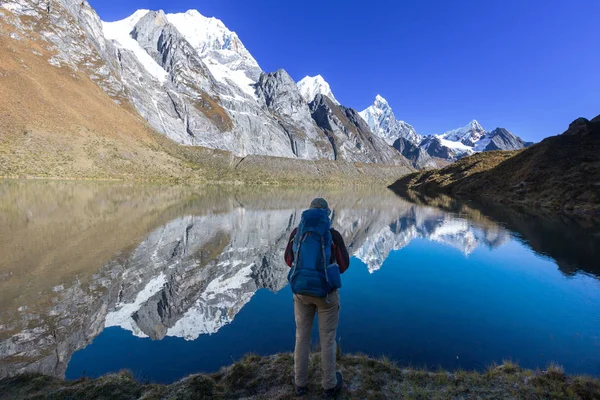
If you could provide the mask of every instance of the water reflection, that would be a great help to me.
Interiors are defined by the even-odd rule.
[[[583,269],[594,274],[588,260],[598,260],[597,237],[582,236],[577,229],[594,230],[597,226],[530,224],[517,219],[509,223],[497,223],[498,219],[472,207],[451,203],[426,206],[421,198],[404,200],[387,191],[213,187],[165,187],[99,183],[33,182],[0,182],[0,377],[22,371],[36,371],[63,377],[73,353],[91,343],[106,327],[121,327],[136,336],[159,340],[170,336],[192,341],[203,335],[212,335],[231,322],[260,288],[277,292],[286,285],[287,268],[281,259],[290,231],[298,224],[301,213],[314,196],[327,197],[333,212],[333,225],[342,233],[352,254],[366,265],[370,274],[378,271],[391,252],[405,247],[415,239],[424,239],[459,249],[466,257],[479,247],[495,248],[507,242],[514,231],[535,250],[556,258],[560,267],[568,271]],[[564,245],[542,239],[560,234],[561,240],[575,236]]]
[[[470,221],[485,218],[510,232],[512,236],[520,240],[540,255],[551,258],[565,275],[573,275],[579,272],[584,272],[600,278],[600,220],[599,216],[574,215],[570,216],[564,215],[551,214],[524,208],[510,207],[492,203],[477,203],[460,201],[445,195],[430,196],[411,191],[407,193],[399,193],[399,197],[419,206],[434,207],[465,218]]]

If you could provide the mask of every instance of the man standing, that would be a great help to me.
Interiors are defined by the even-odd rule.
[[[325,398],[333,398],[341,391],[343,384],[341,373],[336,371],[336,334],[339,318],[340,300],[338,290],[341,286],[340,274],[345,272],[349,266],[349,256],[341,234],[330,226],[330,210],[326,201],[320,197],[311,202],[309,210],[303,211],[300,226],[292,231],[285,253],[285,261],[291,269],[288,278],[294,294],[294,307],[296,327],[296,339],[294,357],[294,372],[293,383],[298,396],[306,394],[308,382],[308,366],[311,335],[315,312],[318,316],[319,335],[321,348],[322,385]]]

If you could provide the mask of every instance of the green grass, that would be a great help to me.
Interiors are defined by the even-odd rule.
[[[600,398],[600,382],[596,379],[584,376],[568,376],[559,365],[551,364],[544,370],[525,370],[512,361],[505,361],[499,365],[492,365],[484,373],[460,370],[452,372],[442,370],[430,371],[423,369],[402,367],[386,357],[376,359],[363,355],[344,355],[339,356],[338,367],[344,376],[345,386],[339,398],[348,399],[508,399],[544,400],[549,399],[575,399],[588,400]],[[192,375],[170,385],[162,385],[137,382],[129,372],[124,371],[94,379],[82,379],[74,381],[65,381],[37,374],[25,374],[0,380],[0,399],[216,399],[295,399],[290,380],[293,369],[293,355],[286,353],[265,357],[249,355],[216,373]],[[320,378],[320,354],[314,353],[310,355],[309,372],[310,381],[308,399],[321,398]]]

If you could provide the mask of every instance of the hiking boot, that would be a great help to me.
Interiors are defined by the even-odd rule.
[[[304,387],[296,386],[295,381],[295,377],[293,373],[291,378],[293,386],[294,386],[295,393],[297,397],[303,396],[307,394],[307,388],[305,385]]]
[[[332,399],[336,397],[341,391],[343,387],[343,378],[341,374],[342,373],[338,371],[337,373],[336,371],[337,382],[335,387],[330,389],[324,390],[323,393],[323,398],[326,399]]]

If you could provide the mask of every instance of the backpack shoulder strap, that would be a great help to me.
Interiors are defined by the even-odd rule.
[[[294,241],[298,240],[297,241],[295,247],[292,275],[295,273],[298,263],[298,262],[300,251],[301,246],[309,232],[302,232],[300,236],[299,232],[300,233],[299,231],[294,238]]]

